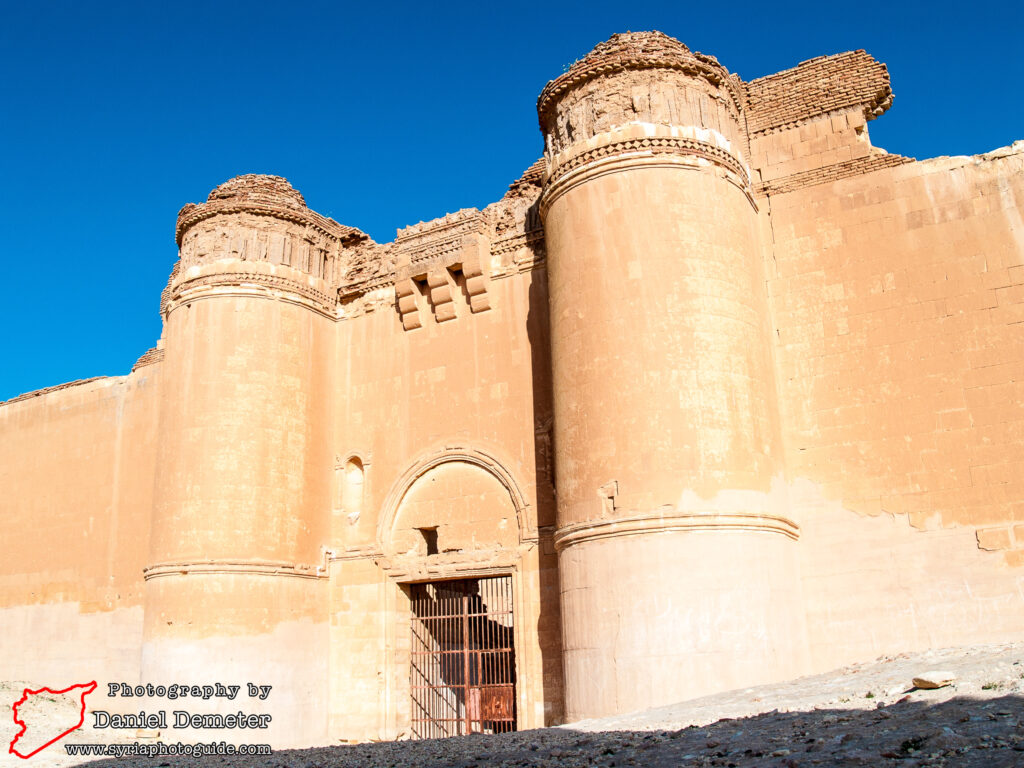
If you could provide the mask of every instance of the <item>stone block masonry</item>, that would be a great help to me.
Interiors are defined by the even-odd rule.
[[[905,651],[1020,638],[1024,614],[1024,143],[976,157],[915,160],[872,147],[867,126],[893,105],[887,68],[863,50],[824,56],[750,83],[665,34],[616,34],[544,87],[536,104],[546,150],[497,202],[404,227],[389,244],[316,213],[283,177],[247,174],[228,181],[177,215],[178,257],[161,297],[162,337],[121,377],[89,379],[29,393],[0,404],[0,512],[5,550],[0,562],[0,652],[6,678],[47,684],[79,678],[129,686],[253,684],[274,692],[244,708],[275,746],[402,737],[443,711],[456,714],[439,728],[534,727],[631,711]],[[487,615],[512,674],[487,682],[485,633],[413,638],[416,627],[437,626],[418,612],[457,579],[466,619]],[[238,705],[215,697],[197,706],[181,737],[204,740],[204,725],[238,715]],[[466,610],[486,579],[508,585],[502,605]],[[426,661],[431,653],[481,659],[476,673]],[[114,716],[154,710],[142,699]]]

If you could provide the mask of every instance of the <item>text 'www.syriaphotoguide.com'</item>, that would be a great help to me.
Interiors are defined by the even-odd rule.
[[[198,757],[214,755],[272,755],[271,745],[261,744],[246,744],[234,745],[223,742],[191,744],[154,742],[142,744],[138,743],[118,744],[66,744],[65,748],[68,756],[134,757],[191,756]]]

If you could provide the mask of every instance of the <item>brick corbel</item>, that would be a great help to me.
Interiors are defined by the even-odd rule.
[[[490,246],[489,241],[479,234],[470,234],[463,239],[463,273],[471,310],[474,314],[491,309],[491,305],[489,293],[489,267],[488,258],[490,254]]]
[[[408,331],[422,327],[416,296],[418,290],[411,277],[395,281],[396,302],[399,314],[404,330]]]
[[[427,276],[430,300],[436,321],[440,323],[456,318],[456,310],[453,298],[454,281],[448,269],[442,265],[431,270]]]

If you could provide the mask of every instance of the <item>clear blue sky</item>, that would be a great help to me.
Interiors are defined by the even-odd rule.
[[[123,374],[160,335],[159,295],[176,256],[173,234],[177,210],[185,203],[203,201],[211,188],[237,174],[254,172],[284,175],[303,193],[310,207],[387,242],[400,226],[493,201],[542,151],[534,103],[544,83],[615,31],[659,29],[718,59],[746,80],[765,75],[818,55],[864,48],[889,66],[896,98],[892,109],[869,127],[874,145],[918,158],[984,152],[1024,137],[1023,2],[701,2],[469,3],[321,2],[0,2],[0,260],[0,398],[88,376]]]

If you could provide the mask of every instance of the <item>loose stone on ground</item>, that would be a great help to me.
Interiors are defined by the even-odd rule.
[[[269,758],[144,758],[92,761],[92,768],[182,766],[255,766],[266,768],[374,767],[423,768],[429,766],[518,768],[528,766],[562,768],[642,766],[649,768],[716,766],[723,768],[797,768],[801,766],[877,766],[973,768],[1019,768],[1024,765],[1024,643],[950,649],[888,657],[823,674],[777,684],[739,690],[624,716],[585,721],[559,727],[499,735],[477,735],[443,740],[390,742],[279,751]],[[914,684],[914,677],[950,679],[951,683],[928,690]],[[50,765],[75,765],[58,750],[49,754]],[[94,736],[76,734],[72,739],[80,744],[96,740]],[[1,724],[0,737],[9,739],[7,724]]]

